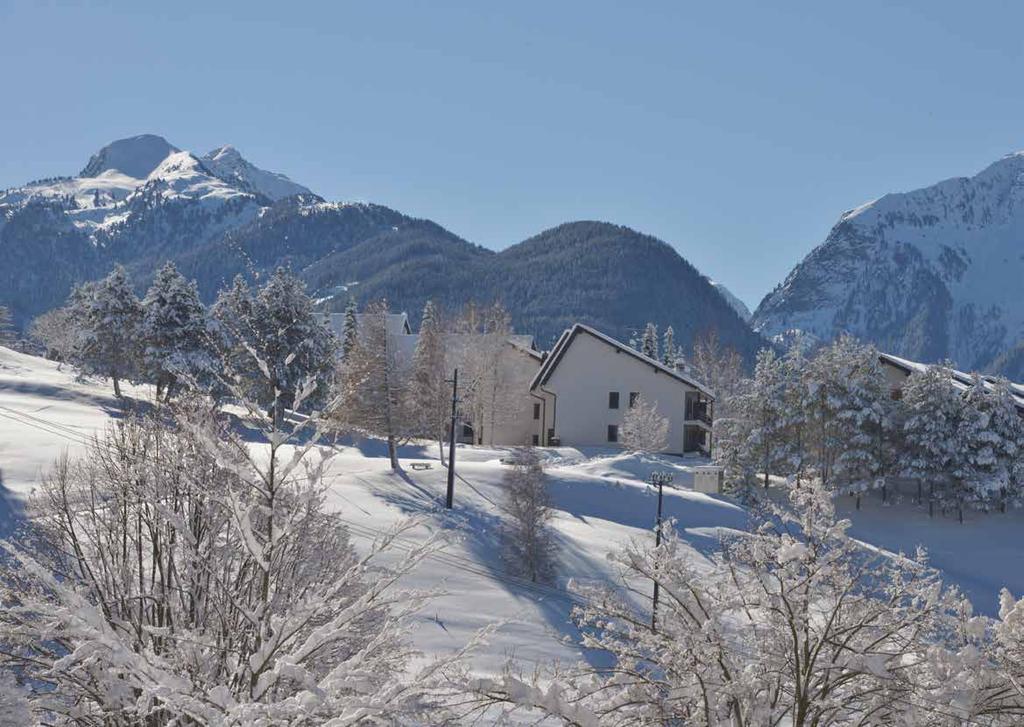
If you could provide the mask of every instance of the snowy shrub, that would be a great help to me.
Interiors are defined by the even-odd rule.
[[[656,402],[649,404],[642,395],[637,398],[624,414],[620,438],[625,448],[634,452],[653,453],[660,452],[666,448],[668,441],[669,422],[668,418],[658,414]]]
[[[502,483],[505,493],[504,509],[507,516],[502,528],[503,548],[506,561],[510,569],[515,573],[534,582],[548,582],[553,579],[557,558],[557,545],[550,523],[552,512],[543,472],[537,452],[529,448],[524,448],[516,452],[513,465],[505,475]]]

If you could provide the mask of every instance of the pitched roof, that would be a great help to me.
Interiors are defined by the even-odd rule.
[[[713,392],[706,386],[692,378],[632,348],[589,326],[578,323],[563,332],[531,383],[531,391],[545,384],[553,373],[576,337],[581,333],[589,335],[604,343],[619,353],[624,353],[677,380],[701,391],[713,399]]]
[[[888,364],[909,374],[926,371],[931,365],[906,359],[885,353],[879,353],[879,360],[884,364]],[[973,375],[954,369],[949,369],[954,386],[962,392],[973,384]],[[1018,409],[1024,414],[1024,385],[1010,382],[1010,393]],[[992,387],[996,377],[986,375],[982,377],[987,386]]]

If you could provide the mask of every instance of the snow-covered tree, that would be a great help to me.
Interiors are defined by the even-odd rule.
[[[859,497],[861,492],[884,485],[884,477],[889,474],[891,431],[887,383],[874,347],[861,344],[850,336],[842,336],[831,344],[820,349],[808,363],[802,378],[804,415],[808,423],[809,445],[813,470],[824,486]]]
[[[342,358],[344,359],[355,344],[358,333],[358,329],[357,308],[355,298],[350,296],[348,303],[344,312],[344,323],[340,341]]]
[[[625,448],[631,451],[647,453],[656,453],[665,449],[668,443],[669,419],[658,413],[657,402],[649,402],[640,394],[624,414],[623,423],[620,434],[620,438]]]
[[[489,306],[468,305],[454,323],[454,339],[449,351],[449,368],[458,368],[460,373],[460,388],[461,410],[463,417],[471,423],[477,444],[492,443],[495,428],[514,419],[518,412],[516,404],[526,382],[516,379],[517,372],[502,364],[502,356],[506,352],[512,331],[510,314],[499,301]]]
[[[434,439],[438,442],[440,461],[444,462],[444,442],[451,420],[451,391],[446,379],[448,375],[445,336],[440,314],[432,302],[428,301],[424,308],[418,337],[413,357],[408,390],[408,409],[412,419],[413,433],[418,436]]]
[[[1008,384],[1004,379],[989,383],[978,374],[974,374],[971,385],[963,395],[963,409],[957,432],[957,444],[960,454],[957,470],[953,473],[963,485],[964,496],[969,501],[986,507],[1005,503],[1015,484],[1015,472],[1022,442],[1020,434],[1022,427]]]
[[[211,311],[223,351],[223,359],[229,364],[231,372],[249,384],[248,396],[270,407],[277,407],[278,416],[283,416],[285,409],[291,409],[299,386],[311,375],[319,384],[308,406],[322,406],[335,370],[335,357],[338,341],[316,312],[301,280],[286,270],[280,268],[255,292],[238,276],[231,288],[221,293]],[[265,372],[257,364],[268,367]]]
[[[529,448],[521,448],[515,452],[513,464],[504,477],[502,484],[505,495],[504,509],[507,516],[502,527],[503,548],[506,561],[513,572],[534,582],[549,582],[553,579],[557,560],[557,544],[550,523],[553,514],[542,467],[537,452]]]
[[[167,262],[157,273],[142,302],[143,314],[140,331],[143,365],[147,378],[155,383],[157,400],[163,394],[168,401],[181,375],[197,380],[206,378],[212,364],[209,336],[205,312],[195,283],[187,281],[178,271],[172,262]]]
[[[614,663],[609,667],[582,667],[558,672],[553,689],[545,691],[505,676],[481,684],[490,698],[500,698],[559,717],[568,724],[729,725],[855,725],[926,724],[907,720],[914,713],[915,671],[962,603],[954,592],[944,591],[939,576],[928,568],[922,556],[898,558],[868,550],[847,535],[848,522],[836,520],[831,494],[815,482],[791,491],[789,508],[765,503],[765,516],[757,528],[724,542],[723,552],[703,556],[677,535],[672,523],[665,523],[661,545],[655,548],[652,538],[632,543],[613,557],[625,580],[620,588],[596,587],[579,589],[588,603],[573,610],[583,649],[608,652]],[[628,597],[641,583],[657,580],[661,587],[655,630],[649,614]]]
[[[754,476],[760,473],[765,489],[769,486],[771,475],[785,474],[788,470],[792,448],[792,429],[788,427],[792,418],[792,405],[789,399],[793,374],[789,359],[778,356],[772,349],[763,349],[758,355],[753,377],[746,392],[736,404],[738,412],[731,420],[723,437],[718,440],[718,459],[726,468],[726,476],[733,487],[749,487]]]
[[[113,425],[80,461],[60,460],[45,482],[34,513],[38,529],[19,546],[0,542],[0,667],[22,675],[34,716],[44,724],[125,726],[422,724],[444,722],[447,716],[432,711],[441,671],[453,663],[448,659],[413,667],[405,636],[410,616],[424,605],[425,594],[398,590],[394,584],[435,549],[430,541],[404,555],[381,555],[413,525],[401,524],[358,553],[351,545],[344,520],[325,506],[325,473],[331,457],[317,446],[319,417],[315,414],[287,428],[225,376],[224,383],[244,409],[247,428],[262,435],[264,446],[248,445],[202,401],[176,404],[175,417],[129,418]],[[301,408],[318,384],[308,374],[292,402]],[[256,370],[270,371],[269,363],[259,362]]]
[[[670,325],[666,327],[663,335],[662,350],[662,363],[672,368],[676,367],[679,354],[674,339],[674,328]]]
[[[382,300],[370,304],[363,317],[355,344],[348,353],[338,380],[340,389],[332,416],[335,426],[386,439],[390,463],[393,470],[399,470],[397,444],[409,436],[413,426],[408,407],[408,386],[407,373],[401,365],[387,326],[388,312],[387,302]]]
[[[642,333],[640,352],[649,358],[659,360],[659,341],[657,325],[649,321],[645,326],[643,334]]]
[[[15,340],[15,333],[13,323],[13,319],[9,309],[5,306],[0,305],[0,346],[9,346],[13,344]]]
[[[959,501],[962,495],[952,475],[959,470],[962,454],[957,437],[964,410],[964,402],[960,393],[953,384],[949,367],[944,365],[935,365],[911,375],[903,386],[899,409],[902,428],[900,439],[901,452],[900,465],[903,475],[917,479],[919,495],[923,484],[928,484],[930,496],[934,494],[936,485],[940,486],[940,496],[947,499],[951,497]],[[945,486],[957,488],[946,493]]]
[[[34,319],[29,328],[29,337],[43,347],[47,358],[61,362],[74,361],[81,333],[76,324],[69,307],[65,306],[47,312]]]
[[[143,315],[142,307],[129,282],[124,268],[118,264],[107,277],[99,281],[80,286],[73,292],[69,304],[69,311],[78,335],[75,357],[77,363],[84,371],[111,378],[115,395],[121,397],[120,382],[126,379],[136,379],[140,372],[139,330]]]

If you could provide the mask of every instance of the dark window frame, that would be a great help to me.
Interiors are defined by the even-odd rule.
[[[616,424],[609,424],[607,430],[607,441],[610,443],[619,443],[619,426]]]
[[[533,405],[533,420],[540,420],[541,407],[540,403],[535,402]]]
[[[610,391],[608,394],[608,409],[619,409],[620,405],[620,392],[616,391]]]
[[[641,395],[641,392],[629,392],[629,408],[633,408],[635,406],[637,399],[639,399]]]

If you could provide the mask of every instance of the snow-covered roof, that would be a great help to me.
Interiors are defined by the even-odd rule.
[[[569,329],[563,332],[531,383],[531,391],[545,384],[578,334],[582,333],[589,334],[618,352],[625,353],[681,382],[699,390],[713,399],[714,395],[710,388],[681,372],[645,355],[629,346],[585,324],[576,323]]]
[[[930,364],[918,362],[885,353],[879,353],[880,362],[894,367],[904,372],[908,375],[925,371],[929,368]],[[954,369],[950,369],[951,378],[955,387],[962,391],[973,385],[973,374],[968,373]],[[1009,388],[1015,404],[1020,411],[1024,414],[1024,385],[1011,382]],[[986,375],[982,377],[987,387],[991,388],[996,377]]]

